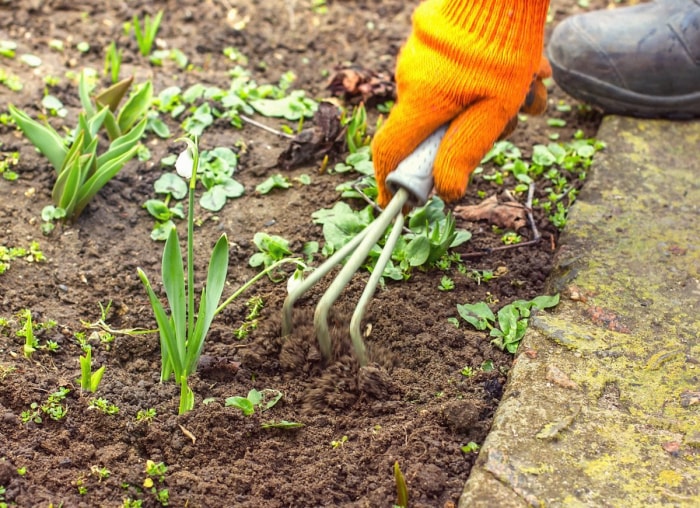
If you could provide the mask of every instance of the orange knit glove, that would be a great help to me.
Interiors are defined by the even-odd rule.
[[[396,69],[397,101],[386,123],[377,133],[372,144],[374,166],[379,190],[378,203],[383,207],[392,198],[384,183],[387,175],[425,139],[441,125],[451,122],[438,151],[433,171],[435,190],[447,202],[464,196],[470,174],[517,113],[526,98],[531,83],[535,90],[534,100],[542,98],[543,86],[536,78],[541,68],[544,28],[549,0],[424,0],[413,14],[413,30],[399,56]]]

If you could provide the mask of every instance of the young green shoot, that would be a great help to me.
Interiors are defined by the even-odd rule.
[[[134,33],[140,53],[144,56],[148,56],[151,52],[162,18],[164,11],[160,10],[153,19],[146,13],[142,25],[137,15],[133,15],[132,24]]]
[[[393,468],[395,483],[396,485],[397,499],[395,507],[404,508],[408,508],[409,502],[408,490],[406,482],[403,474],[400,468],[398,460],[396,461]]]
[[[157,321],[161,342],[161,381],[167,381],[174,373],[176,385],[181,386],[179,415],[194,408],[194,395],[188,384],[188,378],[196,369],[206,336],[217,310],[217,306],[222,294],[228,270],[229,246],[225,233],[220,237],[213,248],[209,264],[206,283],[201,295],[198,310],[195,314],[194,257],[194,195],[199,158],[199,151],[196,142],[183,138],[188,147],[180,154],[176,167],[179,174],[189,181],[188,219],[186,269],[184,264],[176,228],[171,229],[163,251],[162,262],[162,279],[170,309],[169,317],[153,289],[144,271],[138,268],[138,274],[146,290]]]
[[[119,78],[122,60],[122,49],[118,48],[113,40],[108,47],[105,53],[104,71],[103,72],[105,75],[109,73],[112,83],[115,84],[119,81]]]
[[[105,370],[106,366],[102,366],[94,372],[92,372],[92,348],[88,346],[85,350],[85,356],[80,356],[79,360],[81,371],[81,390],[93,393],[97,391]]]

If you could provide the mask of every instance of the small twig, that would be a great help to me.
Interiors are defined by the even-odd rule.
[[[241,120],[249,124],[271,133],[285,138],[293,140],[295,136],[285,133],[263,124],[252,119],[244,115],[240,114],[239,116]]]
[[[532,204],[534,193],[535,188],[534,183],[530,183],[528,191],[528,195],[526,205],[525,203],[525,208],[527,212],[527,216],[531,226],[533,234],[533,238],[532,241],[539,241],[541,237],[540,233],[537,227],[533,216],[532,209]]]

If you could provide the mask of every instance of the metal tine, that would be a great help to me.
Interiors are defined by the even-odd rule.
[[[361,366],[365,366],[367,362],[366,350],[360,329],[361,323],[367,308],[369,302],[373,296],[380,279],[387,264],[390,259],[398,239],[401,235],[404,222],[404,215],[400,211],[395,220],[389,237],[386,242],[376,263],[371,275],[352,316],[350,324],[350,334],[353,346],[358,360]]]
[[[292,313],[295,302],[299,298],[327,274],[356,248],[367,233],[367,227],[357,235],[307,276],[294,290],[290,291],[283,304],[282,316],[282,336],[290,335],[292,329]]]
[[[330,308],[337,299],[344,288],[367,257],[370,251],[385,232],[389,224],[401,211],[409,196],[408,192],[404,190],[396,193],[385,209],[365,230],[362,241],[356,250],[347,261],[342,269],[328,288],[317,305],[314,317],[314,327],[322,354],[326,360],[331,357],[331,342],[328,324],[328,315]]]
[[[345,258],[350,255],[345,265],[326,291],[317,305],[314,316],[314,327],[322,354],[327,361],[331,357],[332,347],[328,323],[328,315],[331,307],[379,239],[385,232],[391,221],[395,219],[395,224],[352,316],[350,327],[351,337],[356,354],[362,366],[367,362],[365,346],[359,329],[368,303],[375,291],[376,287],[400,235],[404,220],[402,209],[405,205],[418,206],[425,204],[433,186],[432,167],[440,143],[447,129],[445,125],[439,128],[403,161],[399,164],[398,168],[387,177],[387,186],[394,196],[385,209],[372,223],[311,273],[299,286],[290,292],[283,305],[282,330],[283,337],[292,332],[292,316],[293,306],[297,299],[306,292]]]

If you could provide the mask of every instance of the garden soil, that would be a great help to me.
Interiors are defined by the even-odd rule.
[[[183,145],[149,135],[144,141],[151,153],[150,161],[132,161],[102,189],[75,223],[58,226],[48,237],[41,234],[41,209],[50,202],[55,175],[49,164],[13,126],[1,125],[2,156],[19,150],[18,181],[0,180],[0,245],[25,248],[37,240],[47,260],[33,264],[17,258],[0,278],[0,317],[8,320],[0,333],[0,485],[9,506],[160,506],[154,493],[167,488],[170,507],[222,507],[391,506],[397,500],[393,466],[398,462],[407,482],[411,506],[454,507],[477,455],[461,448],[471,442],[484,442],[513,358],[492,345],[487,333],[448,323],[460,304],[487,301],[494,307],[544,294],[559,233],[539,211],[534,215],[541,242],[500,251],[501,238],[487,221],[457,221],[474,236],[458,249],[468,270],[490,270],[499,276],[482,283],[455,270],[415,270],[406,282],[387,281],[372,300],[362,327],[371,351],[369,365],[359,368],[348,347],[348,318],[367,280],[367,271],[357,274],[332,311],[333,361],[321,362],[312,325],[313,306],[329,283],[326,279],[296,304],[294,333],[280,338],[280,317],[287,284],[261,280],[217,316],[206,342],[198,371],[190,381],[196,397],[194,410],[178,417],[178,391],[173,382],[161,383],[158,334],[129,335],[123,330],[156,326],[137,268],[145,270],[164,299],[160,277],[161,244],[150,239],[153,221],[142,205],[154,195],[153,183],[163,172],[159,159],[182,150]],[[257,83],[275,83],[290,69],[298,76],[293,85],[317,99],[330,97],[329,81],[339,67],[350,64],[391,76],[396,55],[410,28],[410,14],[417,1],[327,1],[327,13],[312,9],[312,1],[250,0],[114,2],[20,0],[0,3],[0,39],[17,42],[17,54],[31,53],[42,59],[41,67],[28,67],[18,58],[0,58],[1,68],[21,79],[23,90],[15,93],[0,85],[0,114],[12,103],[37,118],[48,75],[61,79],[51,90],[68,108],[67,119],[50,118],[55,127],[73,125],[80,107],[74,75],[87,65],[102,72],[105,49],[113,39],[125,51],[121,75],[153,80],[155,93],[175,84],[184,89],[195,83],[227,88],[234,63],[221,52],[233,46],[245,57]],[[247,262],[257,250],[252,240],[257,231],[285,237],[297,254],[308,240],[324,243],[321,227],[312,221],[311,214],[340,200],[336,187],[349,177],[321,170],[320,156],[288,171],[277,162],[290,140],[248,124],[238,130],[221,118],[201,136],[201,149],[228,146],[241,155],[236,176],[247,192],[215,214],[196,207],[197,280],[201,280],[211,247],[223,232],[231,240],[231,258],[225,298],[258,273]],[[552,83],[547,117],[562,118],[567,126],[555,129],[542,118],[526,118],[510,138],[527,154],[535,143],[547,143],[552,131],[569,140],[576,129],[594,136],[600,116],[580,108]],[[185,72],[169,60],[157,68],[140,55],[132,35],[124,35],[123,24],[136,15],[153,14],[165,10],[157,42],[160,48],[180,48],[194,66]],[[93,366],[107,366],[97,394],[80,393],[77,333],[85,333],[92,346]],[[247,416],[223,403],[227,397],[246,395],[251,388],[282,391],[283,399],[270,410]],[[38,351],[24,359],[18,314],[28,308],[36,323],[57,322],[55,327],[36,331],[41,344],[53,339],[59,346],[58,352]],[[69,388],[64,419],[22,423],[20,415],[61,387]],[[309,174],[312,183],[260,195],[254,187],[278,172],[292,178]],[[477,176],[459,205],[475,205],[503,189]],[[241,340],[233,333],[246,321],[248,300],[255,295],[264,301],[258,327]],[[553,0],[548,31],[562,18],[582,11],[575,0]],[[110,303],[104,324],[117,333],[112,343],[101,343],[100,306]],[[106,414],[89,406],[99,396],[120,408],[118,414]],[[165,476],[147,481],[146,461],[166,464]],[[303,423],[295,429],[262,428],[271,420]],[[155,408],[153,421],[136,421],[138,411]],[[453,291],[438,290],[445,274],[456,282]],[[279,130],[281,121],[257,116],[257,120]],[[61,53],[49,47],[54,39],[64,42]],[[590,1],[590,8],[607,8],[607,1]],[[75,49],[81,41],[90,44],[87,53]],[[527,224],[519,231],[527,240],[532,234]],[[370,126],[380,113],[369,107]],[[168,120],[172,131],[178,132],[178,122]],[[534,196],[547,195],[541,183]],[[471,366],[472,376],[460,373]]]

